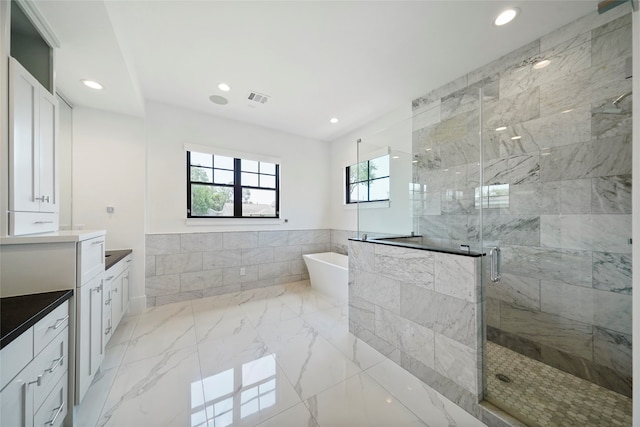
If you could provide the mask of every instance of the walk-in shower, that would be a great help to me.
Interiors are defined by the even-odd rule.
[[[402,235],[406,244],[482,253],[483,368],[481,397],[528,425],[631,425],[632,356],[631,237],[631,84],[629,68],[631,53],[631,8],[628,4],[601,15],[594,13],[540,38],[413,101],[412,118],[389,127],[389,132],[410,133],[411,147],[401,149],[394,160],[411,170],[411,177],[395,177],[392,169],[390,183],[404,189],[390,197],[385,209],[361,209],[359,231],[375,235]],[[392,146],[386,142],[368,144],[373,138],[362,137],[364,157],[374,158],[378,148]],[[398,199],[401,210],[390,209]],[[534,66],[545,59],[545,67]]]

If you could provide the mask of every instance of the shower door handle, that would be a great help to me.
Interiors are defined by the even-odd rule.
[[[501,262],[501,251],[499,247],[493,247],[489,249],[490,263],[490,280],[495,283],[500,281],[501,277],[501,270],[500,266]]]

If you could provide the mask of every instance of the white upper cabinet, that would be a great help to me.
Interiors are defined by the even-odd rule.
[[[14,58],[10,58],[9,109],[10,116],[9,137],[9,187],[10,235],[18,235],[54,231],[58,230],[59,195],[57,167],[57,116],[58,102],[52,94],[46,89],[20,64]]]

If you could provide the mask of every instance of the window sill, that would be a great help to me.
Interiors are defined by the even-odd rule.
[[[373,209],[390,208],[390,201],[380,201],[378,202],[368,202],[348,204],[343,204],[345,210],[357,210],[359,206],[361,209]]]
[[[187,218],[185,221],[185,225],[190,226],[218,226],[241,225],[279,225],[285,223],[286,219],[279,218],[216,218]]]

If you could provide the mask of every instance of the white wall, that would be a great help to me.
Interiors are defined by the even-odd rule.
[[[157,103],[149,102],[146,108],[147,156],[147,232],[151,234],[158,233],[170,233],[257,230],[315,229],[329,227],[329,144],[256,126],[246,124],[215,116]],[[281,158],[281,186],[280,199],[281,219],[288,219],[288,223],[279,223],[267,219],[267,225],[255,225],[259,220],[252,220],[250,225],[246,220],[223,220],[225,225],[186,225],[186,155],[183,144],[195,144],[264,155]]]
[[[411,180],[411,160],[408,156],[412,150],[411,116],[412,112],[411,102],[407,101],[405,105],[336,140],[332,141],[331,146],[330,184],[332,189],[330,202],[331,228],[343,230],[357,230],[357,211],[354,206],[346,206],[344,196],[344,167],[357,162],[357,140],[361,138],[361,158],[377,148],[390,147],[393,153],[402,156],[398,159],[390,159],[391,189],[391,205],[387,208],[362,209],[360,228],[365,231],[371,231],[393,233],[406,233],[411,231],[411,225],[408,185]]]
[[[106,246],[108,250],[119,249],[133,249],[133,276],[131,292],[132,303],[131,310],[136,312],[145,307],[144,291],[145,195],[145,132],[143,119],[82,107],[74,107],[73,112],[73,229],[107,229]],[[106,206],[112,206],[116,209],[113,214],[106,213]]]

